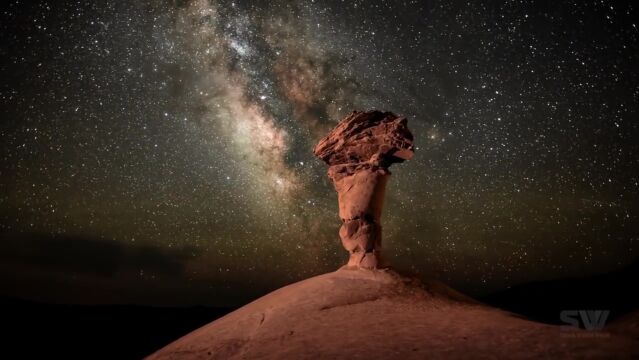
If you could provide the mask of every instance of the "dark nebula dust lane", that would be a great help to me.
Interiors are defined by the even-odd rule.
[[[637,5],[632,2],[494,3],[327,1],[142,1],[4,1],[0,9],[0,238],[1,293],[49,301],[237,305],[284,284],[338,268],[346,258],[339,241],[336,196],[323,165],[311,152],[315,143],[352,110],[381,109],[405,116],[415,139],[415,155],[411,162],[392,171],[384,212],[384,254],[395,267],[428,276],[434,275],[465,292],[478,295],[523,282],[585,275],[617,269],[637,259],[639,232],[639,102]]]

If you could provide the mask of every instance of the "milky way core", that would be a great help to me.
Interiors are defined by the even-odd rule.
[[[408,167],[398,167],[387,189],[384,219],[385,257],[395,268],[438,278],[470,294],[480,294],[522,282],[583,275],[616,269],[636,259],[639,234],[639,125],[636,120],[639,101],[637,11],[633,3],[567,2],[560,4],[332,1],[142,1],[102,2],[4,1],[0,12],[1,72],[0,255],[0,285],[17,296],[56,301],[236,305],[285,284],[339,267],[346,260],[338,237],[337,199],[321,161],[312,156],[313,145],[352,110],[382,109],[410,118],[416,154]]]

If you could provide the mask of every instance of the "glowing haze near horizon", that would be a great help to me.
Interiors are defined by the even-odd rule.
[[[632,3],[591,2],[533,5],[516,1],[491,5],[438,2],[298,1],[298,2],[196,1],[37,2],[9,1],[2,5],[0,28],[2,43],[0,209],[2,294],[48,301],[236,305],[285,284],[338,268],[347,258],[339,242],[336,195],[325,174],[326,166],[312,156],[312,146],[340,119],[354,109],[384,109],[408,117],[417,148],[414,160],[393,166],[383,215],[385,257],[396,268],[441,279],[474,295],[522,282],[584,275],[620,268],[637,258],[639,185],[637,108],[639,103],[637,11]]]

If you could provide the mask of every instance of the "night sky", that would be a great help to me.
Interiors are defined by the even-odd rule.
[[[355,1],[21,1],[10,0],[0,4],[0,290],[1,294],[46,301],[81,303],[107,303],[239,305],[283,285],[339,268],[348,259],[338,237],[337,199],[323,163],[312,155],[312,148],[323,135],[352,110],[383,109],[407,117],[417,151],[412,160],[392,167],[382,222],[384,255],[394,267],[426,277],[434,276],[474,296],[524,282],[586,275],[618,269],[637,259],[639,244],[639,37],[637,5],[632,2],[584,1],[497,2]]]

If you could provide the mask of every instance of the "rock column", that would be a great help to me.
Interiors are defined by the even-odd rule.
[[[314,153],[329,165],[328,176],[332,181],[338,194],[339,215],[343,223],[340,229],[339,234],[343,245],[350,255],[347,267],[376,268],[381,267],[381,215],[385,189],[390,173],[388,169],[391,164],[410,159],[413,154],[412,135],[406,125],[406,118],[397,116],[389,112],[372,111],[364,112],[355,111],[346,117],[324,138],[315,146]]]

